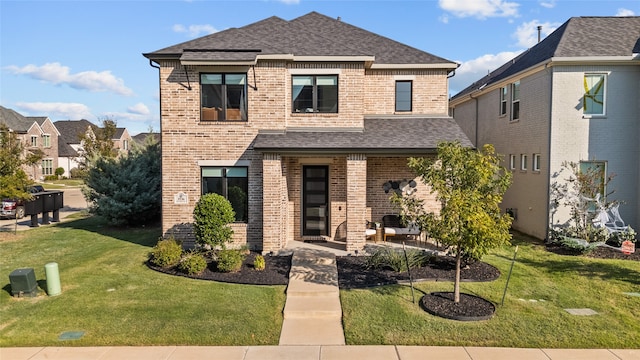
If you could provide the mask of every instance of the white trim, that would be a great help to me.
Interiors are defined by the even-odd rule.
[[[250,166],[251,161],[249,160],[198,160],[197,162],[198,166],[202,167],[203,166],[238,166],[238,167],[242,166],[246,167]]]
[[[416,76],[414,75],[396,75],[392,78],[396,81],[414,81],[416,80]]]
[[[289,69],[289,74],[292,75],[340,75],[341,73],[341,69],[337,68],[333,69],[324,69],[326,68],[318,69],[299,69],[295,68],[297,69]]]
[[[370,68],[373,69],[457,69],[460,65],[456,63],[437,63],[435,64],[372,64]]]

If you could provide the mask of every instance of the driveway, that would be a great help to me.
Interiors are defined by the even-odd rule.
[[[87,203],[82,193],[80,188],[65,188],[60,191],[64,191],[63,200],[64,205],[59,214],[60,220],[63,221],[70,215],[87,209]],[[13,219],[9,219],[7,220],[0,220],[0,231],[14,231],[17,222]],[[27,216],[22,219],[19,219],[17,223],[17,231],[30,229],[31,220],[30,216]],[[39,214],[38,219],[39,224],[41,224],[42,216]]]

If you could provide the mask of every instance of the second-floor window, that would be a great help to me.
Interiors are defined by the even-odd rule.
[[[512,108],[511,109],[511,121],[514,121],[519,120],[520,116],[519,117],[520,111],[520,82],[518,81],[511,85]]]
[[[294,75],[292,78],[292,112],[297,113],[338,113],[338,75]]]
[[[51,138],[49,134],[44,134],[43,136],[42,134],[43,143],[43,147],[51,147]]]
[[[540,170],[541,154],[533,154],[533,163],[532,170],[537,172],[541,171]]]
[[[395,111],[398,112],[408,112],[412,111],[412,81],[408,80],[406,81],[396,81],[396,87],[395,96],[396,94]]]
[[[38,137],[33,135],[30,138],[30,146],[33,147],[37,147],[38,145]]]
[[[521,163],[521,168],[519,168],[523,171],[526,171],[527,169],[528,156],[526,154],[522,154],[520,155]]]
[[[502,116],[506,115],[507,111],[507,89],[509,89],[505,86],[500,88],[500,111],[499,115]]]
[[[514,154],[510,154],[509,157],[509,169],[511,170],[515,170],[516,168],[516,155]]]
[[[605,115],[605,82],[606,78],[604,74],[585,74],[584,79],[583,115]]]
[[[201,98],[201,120],[206,121],[247,121],[247,87],[246,74],[219,73],[219,74],[200,74]]]

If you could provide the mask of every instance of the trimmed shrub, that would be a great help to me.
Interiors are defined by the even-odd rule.
[[[201,253],[192,252],[185,255],[182,259],[178,265],[178,270],[189,275],[200,274],[206,269],[207,265],[206,259],[204,257]]]
[[[58,176],[58,178],[64,174],[65,170],[65,169],[61,167],[57,167],[59,168],[56,168],[54,173],[57,178]]]
[[[240,251],[234,250],[220,250],[217,255],[217,267],[218,271],[223,272],[236,272],[241,269],[244,257]]]
[[[220,247],[225,248],[225,244],[231,242],[233,231],[228,224],[232,223],[235,218],[235,214],[229,201],[221,195],[213,193],[209,193],[202,196],[197,203],[193,211],[194,219],[194,229],[196,241],[199,245],[208,245],[212,247]]]
[[[182,255],[182,250],[181,243],[172,237],[167,239],[162,239],[156,244],[150,254],[150,259],[151,263],[164,268],[171,267],[179,263]]]
[[[266,264],[265,259],[262,255],[258,255],[254,258],[254,262],[253,264],[255,269],[259,271],[263,271],[266,267]]]

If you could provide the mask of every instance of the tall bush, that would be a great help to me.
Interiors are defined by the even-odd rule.
[[[159,144],[151,144],[141,149],[132,150],[129,154],[116,159],[110,158],[98,158],[94,166],[89,168],[85,184],[84,195],[91,204],[90,211],[104,217],[113,225],[140,225],[158,220],[161,212],[161,169]]]
[[[232,238],[233,232],[229,225],[235,220],[235,213],[229,201],[221,195],[213,193],[209,193],[202,196],[197,203],[194,209],[194,227],[196,243],[213,247],[220,247],[225,248],[225,244],[231,242]]]

